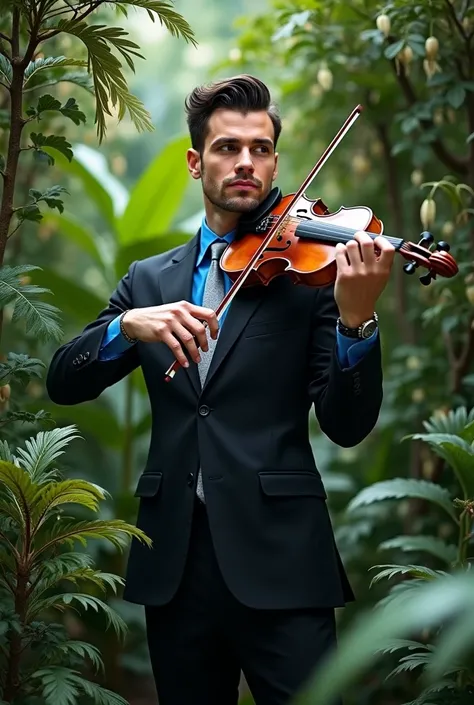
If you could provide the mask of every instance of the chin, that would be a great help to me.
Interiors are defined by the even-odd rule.
[[[260,199],[256,197],[252,197],[248,196],[242,197],[238,197],[227,200],[224,207],[228,211],[244,213],[249,212],[257,208],[260,203]]]

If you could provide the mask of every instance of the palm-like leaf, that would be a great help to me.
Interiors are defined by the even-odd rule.
[[[467,425],[474,421],[474,407],[468,412],[466,407],[459,407],[454,410],[450,410],[446,413],[430,417],[429,421],[424,421],[423,425],[428,433],[445,433],[449,434],[460,435]]]
[[[7,304],[14,303],[14,308],[12,321],[24,323],[27,333],[42,340],[53,339],[59,341],[63,335],[59,322],[60,311],[55,307],[37,298],[44,293],[51,293],[49,289],[44,288],[29,284],[22,283],[21,278],[39,268],[31,265],[24,265],[13,267],[6,265],[0,268],[0,309],[4,308]]]
[[[90,702],[99,705],[128,705],[127,701],[120,696],[92,682],[85,680],[81,674],[74,670],[60,667],[51,667],[38,670],[34,673],[32,677],[41,681],[42,683],[43,696],[45,705],[76,705],[82,695],[86,695]]]
[[[60,642],[48,651],[48,662],[53,663],[59,658],[68,662],[71,658],[78,657],[83,660],[89,659],[91,662],[96,672],[103,671],[103,662],[99,651],[95,646],[79,640]]]
[[[385,541],[379,545],[379,550],[394,550],[398,549],[407,552],[426,552],[443,561],[448,564],[455,563],[457,556],[457,547],[452,544],[448,545],[445,541],[437,537],[424,535],[417,536],[413,535],[401,535]]]
[[[27,617],[29,621],[33,620],[36,616],[43,612],[53,608],[62,611],[72,607],[76,604],[86,611],[90,609],[98,613],[103,613],[106,618],[107,623],[107,627],[112,627],[120,639],[125,636],[127,629],[126,624],[120,616],[107,604],[95,596],[83,593],[73,592],[53,595],[49,597],[30,602],[27,613]]]
[[[39,432],[35,438],[31,438],[25,442],[25,449],[18,448],[19,462],[29,474],[32,482],[40,485],[57,478],[57,472],[51,468],[54,461],[64,453],[71,440],[81,437],[77,433],[77,428],[73,425],[63,427],[44,432]]]
[[[96,98],[96,108],[95,121],[98,127],[99,143],[103,140],[105,133],[105,114],[112,115],[109,106],[109,102],[113,107],[118,106],[118,117],[121,121],[128,110],[131,119],[138,131],[153,130],[151,119],[142,102],[128,91],[128,87],[122,72],[122,65],[116,56],[112,53],[110,45],[120,52],[130,67],[134,68],[132,56],[142,57],[137,51],[138,45],[126,39],[127,33],[121,28],[102,25],[89,25],[84,22],[78,23],[73,20],[60,20],[57,26],[58,31],[74,35],[84,43],[88,52],[88,60],[93,79]]]
[[[111,543],[119,550],[123,550],[130,536],[133,536],[147,545],[151,547],[151,539],[141,530],[119,519],[107,520],[79,521],[68,523],[60,521],[56,521],[50,532],[48,541],[36,551],[37,555],[49,550],[54,546],[62,544],[66,544],[72,547],[76,541],[86,547],[88,539],[105,539]]]
[[[26,68],[24,76],[24,88],[37,87],[37,77],[46,71],[49,72],[55,69],[74,66],[75,67],[87,67],[87,62],[80,59],[69,58],[64,56],[55,57],[51,57],[40,58],[30,62]]]
[[[410,650],[419,649],[423,649],[433,651],[432,645],[426,645],[421,643],[417,641],[405,639],[391,639],[393,640],[388,640],[385,644],[377,649],[377,653],[384,654],[393,653],[401,649],[406,649]]]
[[[68,582],[77,585],[81,583],[88,583],[96,586],[105,592],[107,586],[111,587],[114,593],[117,594],[117,586],[125,584],[120,576],[93,570],[90,566],[84,566],[75,569],[61,572],[51,573],[38,580],[31,591],[29,596],[30,602],[30,609],[34,612],[37,608],[39,602],[45,592],[62,582]],[[57,600],[62,600],[59,596]]]
[[[376,565],[371,569],[383,568],[372,580],[371,585],[385,578],[389,579],[389,580],[395,576],[408,575],[411,577],[429,581],[434,580],[442,576],[446,576],[448,574],[444,571],[433,570],[424,566],[416,565],[401,565],[390,564],[386,565]]]
[[[451,517],[457,521],[457,517],[448,491],[436,484],[423,480],[397,478],[395,479],[379,482],[365,488],[352,499],[347,508],[349,513],[361,506],[370,504],[381,501],[392,499],[402,499],[413,498],[422,499],[436,504],[444,509]]]
[[[185,19],[174,10],[171,3],[167,0],[119,0],[119,4],[124,7],[130,5],[146,9],[153,22],[156,15],[161,24],[174,36],[178,37],[180,36],[195,46],[197,46],[193,31]]]
[[[106,491],[96,485],[81,479],[72,479],[54,483],[50,483],[45,489],[42,485],[38,486],[37,491],[30,504],[30,512],[33,536],[49,518],[54,509],[65,504],[76,504],[87,508],[95,512],[98,511],[99,504],[107,495]]]

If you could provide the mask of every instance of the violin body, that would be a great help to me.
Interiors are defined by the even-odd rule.
[[[383,233],[383,224],[367,206],[347,208],[343,207],[331,214],[322,199],[310,200],[303,194],[292,204],[286,218],[279,226],[242,286],[267,285],[277,276],[285,274],[296,284],[303,284],[316,287],[325,286],[335,281],[337,270],[334,245],[303,238],[296,234],[299,221],[318,221],[322,225],[337,225],[376,234]],[[260,220],[253,223],[253,229],[259,232],[248,232],[237,239],[227,247],[220,261],[221,267],[234,282],[254,256],[262,242],[262,237],[286,209],[294,197],[293,193],[281,198],[276,206],[269,211],[260,213]]]

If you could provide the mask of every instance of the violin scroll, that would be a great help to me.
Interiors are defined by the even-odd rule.
[[[449,254],[450,247],[449,243],[442,241],[436,243],[434,252],[429,248],[434,242],[434,237],[430,232],[425,231],[420,234],[420,239],[418,243],[408,242],[404,242],[399,251],[400,254],[409,261],[403,267],[404,272],[410,275],[414,274],[419,265],[425,267],[429,271],[419,278],[421,283],[426,286],[430,284],[438,275],[442,277],[450,278],[454,276],[458,273],[458,267],[456,262],[453,257]]]

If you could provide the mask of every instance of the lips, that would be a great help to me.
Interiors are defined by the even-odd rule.
[[[255,183],[248,181],[238,181],[233,183],[229,185],[232,187],[238,188],[242,190],[251,189],[257,189],[258,187]]]

